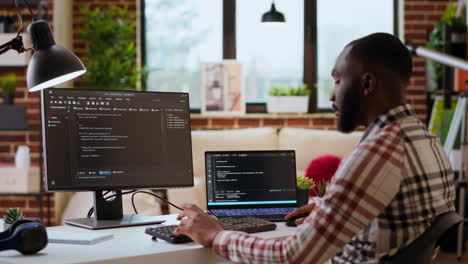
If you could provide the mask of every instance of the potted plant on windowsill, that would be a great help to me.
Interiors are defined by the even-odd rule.
[[[2,92],[3,101],[5,105],[13,105],[16,91],[16,87],[17,79],[15,74],[7,74],[7,75],[0,77],[0,88]]]
[[[297,87],[285,86],[275,86],[271,87],[268,91],[267,104],[267,111],[270,113],[305,113],[308,111],[309,97],[309,90],[306,84],[302,84]]]

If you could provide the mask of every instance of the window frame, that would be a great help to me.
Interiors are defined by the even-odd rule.
[[[318,79],[317,64],[317,0],[304,0],[304,51],[303,80],[310,90],[309,103],[309,108],[308,113],[316,113],[331,112],[331,109],[325,108],[317,108],[318,103],[317,100],[318,91],[315,85]],[[223,59],[236,59],[236,0],[223,0],[223,40],[222,47]],[[146,46],[145,8],[145,0],[140,0],[140,24],[141,32],[140,36],[141,58],[142,65],[146,65]],[[393,34],[399,37],[399,0],[393,0]],[[141,78],[141,86],[144,91],[147,87],[146,82]],[[189,109],[195,113],[199,113],[201,109]]]

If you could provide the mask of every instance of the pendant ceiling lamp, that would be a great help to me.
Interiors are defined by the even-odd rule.
[[[275,5],[274,1],[272,1],[271,9],[267,12],[262,15],[261,23],[283,23],[285,22],[285,18],[283,14],[282,13],[277,11]]]

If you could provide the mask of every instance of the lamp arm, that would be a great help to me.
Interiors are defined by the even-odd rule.
[[[431,59],[437,62],[451,67],[458,68],[468,71],[468,61],[447,54],[422,47],[410,41],[406,41],[406,46],[410,52],[416,55],[429,59]]]
[[[20,36],[18,36],[6,43],[0,46],[0,55],[6,52],[11,49],[17,50],[18,54],[24,52],[25,50],[22,39],[22,36],[18,35]]]

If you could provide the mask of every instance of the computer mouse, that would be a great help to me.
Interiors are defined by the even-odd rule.
[[[308,213],[304,214],[301,214],[291,218],[287,220],[286,221],[286,226],[294,227],[298,226],[297,225],[295,221],[299,218],[307,217],[308,215]]]

